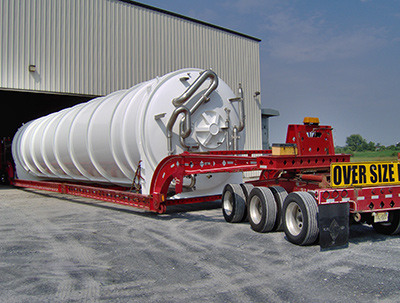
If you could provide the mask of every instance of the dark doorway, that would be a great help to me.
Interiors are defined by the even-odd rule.
[[[97,96],[83,96],[63,95],[13,91],[0,91],[1,112],[2,116],[0,120],[0,138],[5,137],[11,137],[11,139],[22,124],[27,122],[71,106],[88,101],[96,97]]]

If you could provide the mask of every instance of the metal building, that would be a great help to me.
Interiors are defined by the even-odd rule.
[[[206,69],[212,68],[232,89],[236,89],[241,82],[245,95],[246,127],[246,149],[260,149],[262,140],[260,86],[259,39],[214,25],[132,1],[124,0],[71,0],[65,1],[43,0],[0,0],[1,29],[0,36],[0,94],[3,110],[14,113],[16,118],[14,122],[20,125],[28,118],[32,119],[78,102],[85,101],[94,96],[104,95],[117,90],[130,87],[137,83],[156,77],[181,68],[192,67]],[[0,127],[0,136],[7,135],[6,126],[3,121]]]

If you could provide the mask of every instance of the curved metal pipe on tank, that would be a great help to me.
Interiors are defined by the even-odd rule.
[[[239,93],[239,97],[228,100],[232,102],[238,101],[239,103],[239,126],[235,125],[233,129],[233,149],[237,151],[238,142],[239,138],[238,133],[242,131],[244,131],[243,130],[245,126],[245,121],[244,100],[244,95],[241,83],[239,83],[239,87],[238,91]]]
[[[181,125],[184,124],[185,128],[183,132],[181,130],[180,134],[181,142],[186,138],[189,137],[192,131],[191,126],[191,121],[188,121],[193,113],[205,102],[209,102],[209,96],[218,86],[219,82],[218,77],[214,71],[210,70],[205,71],[201,72],[199,77],[188,87],[182,95],[172,100],[173,105],[177,108],[173,113],[170,118],[167,125],[168,152],[171,156],[172,152],[172,129],[174,125],[179,114],[186,111],[185,115],[181,121]],[[190,110],[183,106],[208,78],[211,78],[211,83],[207,89],[193,106]],[[182,147],[187,147],[184,143]]]
[[[168,153],[170,156],[173,152],[172,151],[172,129],[180,113],[185,113],[186,120],[185,126],[185,130],[179,134],[181,137],[186,138],[190,135],[191,131],[191,115],[189,109],[184,106],[180,106],[173,111],[167,125],[167,129],[168,149]]]
[[[245,126],[245,118],[244,101],[244,95],[241,83],[239,85],[239,94],[240,98],[239,105],[239,119],[240,117],[239,124],[239,125],[237,129],[238,132],[244,131],[243,130]]]
[[[173,106],[177,107],[184,104],[199,88],[208,78],[211,78],[211,83],[207,90],[191,109],[191,113],[197,110],[197,109],[204,101],[208,101],[208,97],[211,93],[213,91],[218,87],[219,82],[218,77],[214,71],[210,70],[205,70],[207,71],[202,72],[192,85],[190,85],[182,95],[172,100]]]
[[[190,145],[186,144],[185,140],[190,134],[189,132],[189,135],[185,137],[182,135],[183,133],[182,129],[187,129],[187,124],[185,127],[185,121],[186,121],[185,117],[183,118],[182,118],[179,126],[179,130],[181,134],[180,138],[180,142],[181,146],[187,150],[188,152],[191,148],[193,149],[197,149],[199,148],[199,144],[194,144]]]

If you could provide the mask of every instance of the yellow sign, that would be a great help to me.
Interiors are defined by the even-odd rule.
[[[400,162],[376,162],[352,163],[346,162],[348,163],[331,163],[331,187],[355,187],[400,184]]]

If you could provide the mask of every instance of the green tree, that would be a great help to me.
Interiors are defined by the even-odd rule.
[[[371,151],[375,151],[376,150],[376,146],[374,142],[370,141],[368,144],[368,146],[367,150]]]
[[[353,134],[346,138],[346,146],[352,151],[363,151],[367,149],[368,148],[368,144],[364,138],[361,135],[357,134]]]

